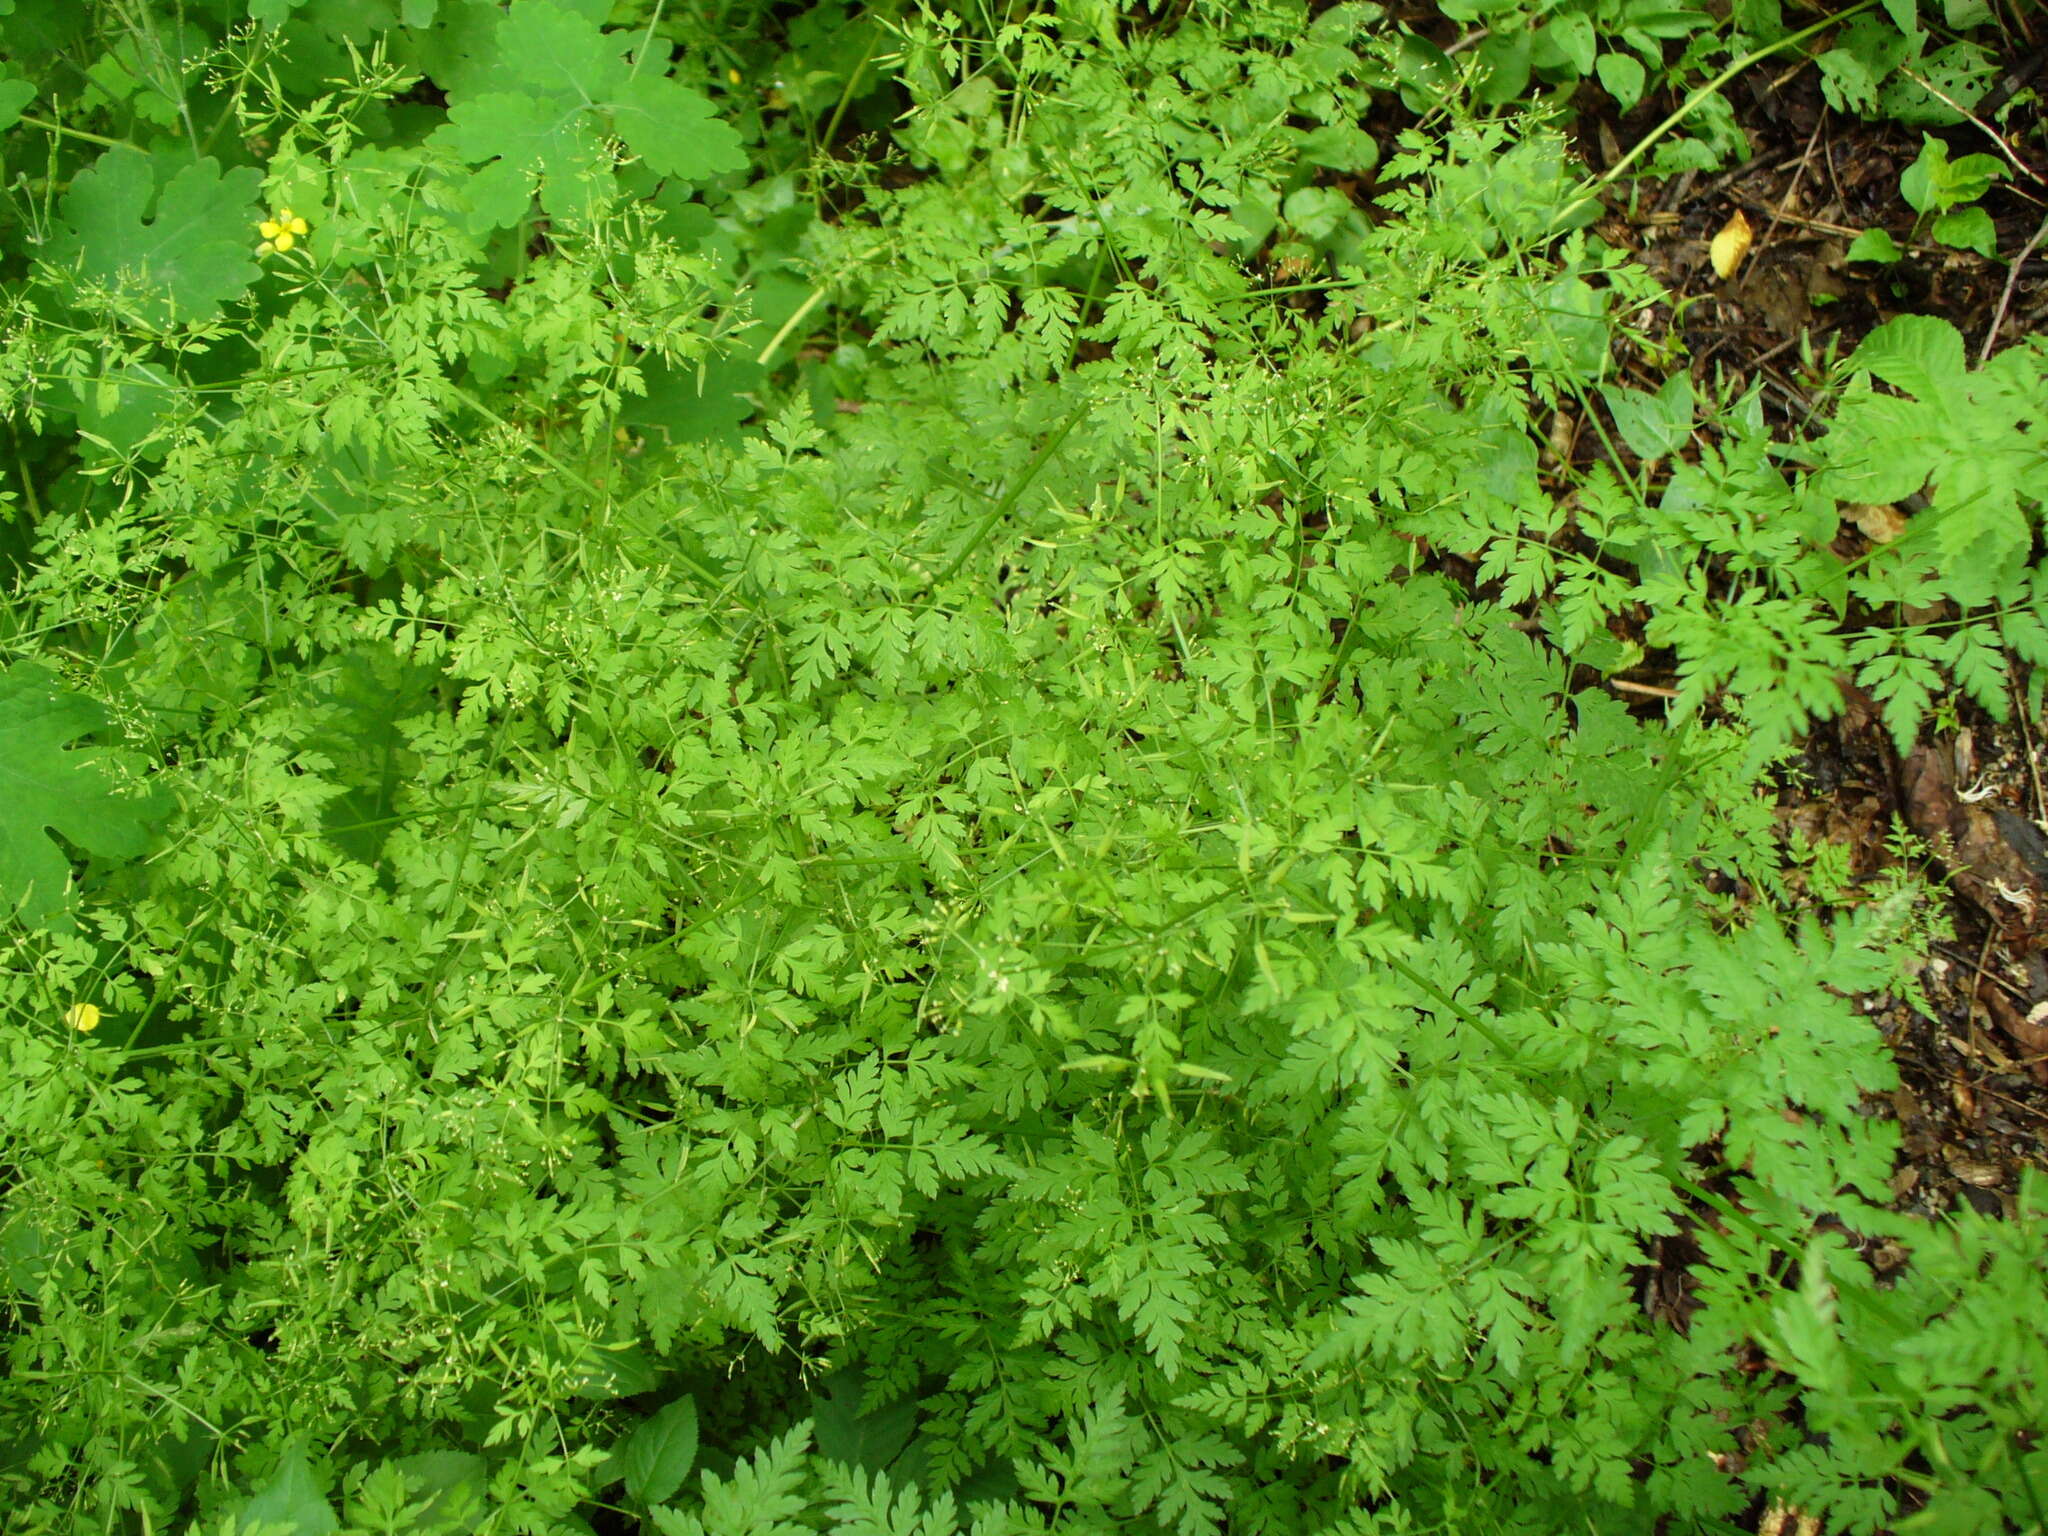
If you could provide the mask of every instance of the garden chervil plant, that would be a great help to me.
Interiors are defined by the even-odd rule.
[[[1373,218],[1335,185],[1379,160],[1357,127],[1404,47],[1372,7],[1231,6],[1143,24],[1081,4],[982,31],[953,10],[901,9],[853,68],[838,7],[741,44],[744,57],[829,53],[848,104],[871,68],[900,96],[907,175],[819,167],[808,207],[771,131],[751,143],[713,117],[702,18],[560,0],[442,1],[364,17],[319,4],[35,14],[22,55],[55,206],[112,206],[171,260],[31,262],[10,223],[4,397],[25,479],[4,676],[65,680],[0,693],[0,759],[39,776],[33,891],[67,875],[61,922],[7,927],[0,982],[11,1093],[0,1106],[0,1484],[24,1532],[1095,1532],[1725,1529],[1769,1497],[1871,1531],[1911,1504],[1957,1526],[2026,1509],[2037,1353],[1969,1282],[1990,1261],[2004,1300],[2042,1283],[2022,1226],[1917,1227],[1886,1209],[1896,1129],[1862,1109],[1895,1073],[1849,996],[1887,985],[1911,956],[1910,887],[1832,926],[1709,898],[1703,872],[1774,890],[1780,853],[1738,729],[1637,716],[1573,666],[1631,585],[1676,632],[1721,619],[1687,574],[1719,556],[1805,624],[1823,578],[1793,521],[1760,425],[1693,464],[1691,391],[1620,399],[1684,484],[1655,508],[1619,482],[1580,493],[1615,557],[1574,565],[1527,426],[1532,406],[1605,386],[1611,328],[1654,289],[1573,223],[1581,186],[1554,135],[1460,118],[1395,142]],[[1956,389],[2014,408],[1981,434],[2024,432],[2025,363],[1966,373],[1939,338],[1905,327],[1860,353],[1829,450],[1804,495],[1873,470],[1857,445],[1903,412],[1932,444]],[[1547,634],[1423,559],[1424,547],[1470,549],[1526,603],[1569,587]],[[1925,1257],[1883,1290],[1830,1232],[1882,1234]],[[1998,522],[1993,601],[2011,603],[2029,554]],[[1685,1317],[1643,1308],[1644,1273],[1683,1273]],[[152,817],[103,763],[147,763]],[[158,224],[204,207],[204,238]]]

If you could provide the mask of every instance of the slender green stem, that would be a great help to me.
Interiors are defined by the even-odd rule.
[[[498,427],[519,437],[522,446],[576,487],[598,501],[607,500],[605,493],[553,454],[531,435],[517,432],[505,418],[463,388],[450,384],[450,393],[463,403]]]
[[[1084,400],[1039,449],[1013,485],[972,531],[952,560],[936,580],[934,586],[942,586],[956,574],[981,544],[996,524],[1011,511],[1065,438],[1088,410],[1091,402]]]
[[[782,344],[824,298],[831,285],[830,279],[813,289],[796,311],[790,316],[763,349],[755,361],[764,368]]]
[[[854,89],[874,56],[881,39],[878,27],[867,48],[846,81],[820,141],[821,148],[828,152],[853,95]]]
[[[20,124],[43,129],[50,132],[109,147],[127,148],[143,154],[141,148],[128,140],[107,137],[84,130],[75,129],[60,123],[29,114],[23,114],[17,119]]]
[[[1397,958],[1388,955],[1384,961],[1389,967],[1434,998],[1442,1006],[1472,1028],[1511,1065],[1520,1053],[1503,1035],[1475,1012],[1460,1003],[1418,970]]]
[[[1668,1175],[1672,1184],[1714,1210],[1732,1225],[1739,1227],[1759,1243],[1774,1248],[1796,1260],[1801,1257],[1799,1251],[1764,1228],[1752,1218],[1724,1198],[1681,1174]]]
[[[32,526],[41,523],[42,513],[37,496],[33,477],[21,446],[20,435],[17,429],[14,434],[16,463],[22,482],[25,508]]]
[[[1249,299],[1313,291],[1342,291],[1369,286],[1370,279],[1361,278],[1357,279],[1325,279],[1286,285],[1248,290],[1240,296]]]
[[[519,432],[503,417],[467,391],[451,384],[449,388],[454,397],[489,421],[518,438],[522,446],[572,485],[600,504],[610,504],[608,494],[553,454],[530,434]],[[728,574],[714,568],[686,549],[678,552],[683,562],[697,576],[714,587],[723,587]]]
[[[654,41],[666,0],[658,0],[650,13],[643,37],[634,55],[631,68],[635,76],[647,57]]]

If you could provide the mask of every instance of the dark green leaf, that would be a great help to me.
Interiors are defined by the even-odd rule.
[[[88,749],[62,750],[81,737],[106,728],[108,716],[94,700],[58,688],[55,678],[32,665],[18,664],[0,676],[0,908],[33,925],[47,921],[59,911],[69,875],[67,860],[49,835],[55,831],[92,855],[113,859],[132,858],[147,849],[150,829],[167,809],[159,798],[121,795],[100,753]]]
[[[1645,67],[1633,54],[1609,51],[1601,54],[1596,61],[1595,70],[1602,86],[1615,100],[1617,106],[1625,111],[1633,108],[1643,95],[1646,79]]]
[[[152,159],[131,149],[115,147],[78,175],[59,205],[62,226],[50,250],[51,261],[74,272],[80,284],[105,285],[112,294],[103,298],[79,292],[77,302],[118,312],[127,308],[151,326],[213,320],[224,303],[246,291],[259,275],[254,252],[261,173],[248,166],[224,172],[213,158],[202,158],[179,169],[159,194]]]
[[[340,1529],[340,1522],[316,1483],[303,1450],[295,1442],[289,1445],[270,1481],[244,1503],[238,1522],[241,1530],[264,1526],[282,1536],[329,1536]]]
[[[467,1452],[447,1450],[421,1453],[398,1459],[394,1464],[406,1478],[415,1499],[425,1501],[411,1526],[412,1531],[436,1533],[474,1528],[471,1523],[481,1510],[489,1475],[489,1465],[482,1456]]]
[[[35,85],[26,79],[0,79],[0,133],[13,128],[30,102],[34,99],[37,93]]]
[[[695,1463],[698,1443],[698,1410],[694,1397],[683,1396],[665,1406],[638,1426],[617,1453],[627,1492],[641,1503],[650,1505],[666,1503],[679,1490]]]
[[[1658,459],[1679,449],[1691,436],[1696,406],[1689,376],[1683,373],[1672,376],[1655,396],[1627,388],[1603,387],[1603,392],[1622,437],[1633,453],[1646,460]]]
[[[858,1372],[841,1370],[813,1391],[811,1403],[818,1453],[826,1459],[879,1472],[891,1465],[909,1442],[918,1421],[915,1399],[899,1401],[862,1413],[863,1379]]]

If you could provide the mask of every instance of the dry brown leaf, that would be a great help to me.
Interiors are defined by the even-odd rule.
[[[1951,1172],[1962,1182],[1981,1188],[1994,1188],[2002,1181],[2003,1171],[1996,1165],[1950,1155],[1945,1159]]]
[[[1886,504],[1849,504],[1844,510],[1858,530],[1874,543],[1887,543],[1897,539],[1906,529],[1906,520],[1894,506]]]
[[[1759,1525],[1759,1536],[1802,1536],[1818,1536],[1820,1526],[1818,1518],[1799,1508],[1774,1500],[1766,1510]]]

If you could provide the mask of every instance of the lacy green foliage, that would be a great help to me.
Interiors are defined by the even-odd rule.
[[[1942,1532],[1985,1531],[2041,1518],[2048,1489],[2048,1453],[2033,1436],[2014,1436],[2011,1425],[2037,1421],[2047,1408],[2048,1350],[2036,1329],[2019,1334],[2005,1326],[2010,1296],[2030,1294],[2041,1280],[2044,1194],[2038,1176],[2030,1174],[2010,1220],[1962,1212],[1953,1230],[1933,1240],[1913,1223],[1879,1218],[1863,1222],[1864,1233],[1912,1243],[1911,1281],[1891,1287],[1876,1279],[1871,1264],[1837,1233],[1818,1235],[1798,1257],[1798,1294],[1748,1298],[1745,1324],[1804,1389],[1817,1440],[1786,1455],[1763,1479],[1778,1495],[1824,1517],[1831,1528],[1858,1534],[1883,1529],[1893,1513],[1870,1485],[1873,1472],[1894,1477],[1926,1499],[1913,1528]]]
[[[1527,410],[1599,382],[1611,322],[1650,290],[1583,234],[1530,255],[1576,190],[1558,140],[1494,125],[1405,138],[1377,222],[1342,210],[1323,173],[1371,158],[1346,132],[1399,53],[1368,7],[1229,6],[1147,30],[1081,3],[982,38],[949,11],[904,22],[905,152],[936,172],[816,222],[781,171],[700,205],[656,190],[627,129],[601,146],[563,80],[612,88],[625,46],[587,3],[411,4],[380,31],[314,4],[265,3],[204,90],[181,68],[150,77],[173,111],[266,130],[263,212],[291,206],[313,227],[218,319],[89,304],[58,269],[11,265],[0,382],[36,481],[6,645],[66,662],[179,805],[149,861],[86,869],[76,931],[3,935],[0,1491],[21,1531],[855,1533],[1725,1529],[1760,1489],[1880,1520],[1917,1486],[1986,1521],[2027,1508],[2039,1366],[1966,1276],[1990,1258],[2013,1316],[2043,1282],[2021,1228],[1911,1229],[1883,1213],[1895,1136],[1860,1108],[1892,1068],[1847,998],[1897,974],[1905,899],[1821,928],[1708,900],[1703,870],[1770,886],[1778,855],[1734,730],[1638,719],[1507,614],[1421,566],[1419,548],[1564,523],[1538,481]],[[819,288],[794,389],[755,386],[765,425],[726,442],[671,399],[664,433],[621,430],[643,392],[715,376],[748,299],[800,259]],[[567,162],[595,200],[549,203],[479,209],[460,104],[561,96]],[[1822,1288],[1778,1284],[1823,1222],[1912,1251],[1889,1290],[1821,1240]],[[103,60],[184,58],[109,16],[54,38],[88,79],[121,80]],[[324,101],[292,80],[323,42],[384,45]],[[1640,1300],[1649,1268],[1684,1269],[1699,1303],[1681,1328]],[[454,82],[447,111],[397,99],[425,66]],[[103,127],[148,123],[142,84],[101,106]],[[840,57],[836,7],[791,47]],[[561,42],[545,60],[499,46],[519,26]],[[1670,436],[1678,392],[1636,427]],[[1534,596],[1558,568],[1509,563]]]
[[[2043,477],[2048,468],[2048,351],[2035,339],[1970,369],[1960,334],[1945,320],[1908,315],[1875,330],[1838,369],[1839,393],[1825,434],[1807,445],[1772,442],[1755,393],[1705,414],[1682,376],[1657,396],[1610,388],[1606,400],[1620,437],[1642,466],[1632,479],[1603,463],[1580,486],[1569,525],[1556,508],[1506,509],[1492,530],[1475,529],[1456,546],[1483,552],[1481,574],[1502,579],[1504,601],[1542,600],[1547,631],[1564,650],[1601,665],[1608,619],[1635,603],[1647,609],[1646,638],[1677,653],[1682,710],[1716,697],[1738,708],[1764,751],[1840,710],[1845,676],[1876,698],[1903,753],[1944,694],[1957,690],[2001,721],[2011,713],[2014,658],[2038,669],[2048,658],[2048,569],[2035,559]],[[1844,556],[1841,530],[1873,512],[1904,530]],[[2042,673],[2035,671],[2024,692],[2027,709],[2039,712]]]

